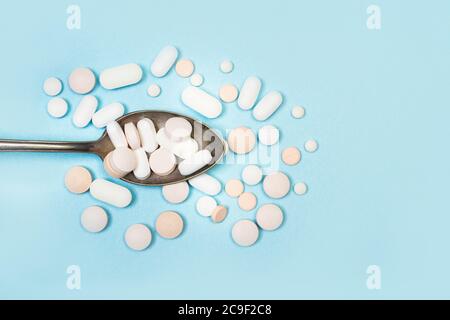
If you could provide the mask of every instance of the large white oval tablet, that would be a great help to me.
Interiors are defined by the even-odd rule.
[[[274,199],[278,199],[282,198],[288,194],[290,190],[291,186],[290,180],[288,176],[281,172],[273,172],[265,177],[263,184],[263,189],[267,196]]]
[[[261,99],[253,110],[253,115],[256,120],[260,121],[264,121],[271,117],[276,110],[280,107],[283,101],[283,98],[280,92],[276,91],[271,91],[265,96]]]
[[[134,150],[135,155],[137,163],[137,165],[133,172],[135,177],[140,180],[145,180],[149,177],[150,177],[151,173],[148,156],[146,152],[143,148],[139,148]]]
[[[205,217],[208,217],[212,215],[214,210],[217,206],[217,203],[215,199],[209,196],[203,196],[198,199],[196,205],[197,212],[201,215]]]
[[[252,108],[255,104],[260,93],[261,88],[262,84],[260,79],[255,76],[251,76],[246,79],[241,89],[238,100],[238,106],[244,110],[248,110]]]
[[[74,125],[79,128],[83,128],[87,126],[91,122],[92,118],[96,111],[98,106],[98,101],[96,97],[91,95],[83,97],[74,112],[72,120]]]
[[[125,241],[128,247],[133,250],[137,251],[141,251],[145,249],[150,245],[152,238],[152,234],[149,228],[142,224],[135,224],[130,226],[127,230],[125,234]]]
[[[126,137],[127,142],[131,149],[135,150],[140,148],[141,146],[140,136],[137,128],[135,124],[131,122],[125,124],[124,128],[124,132]]]
[[[142,68],[137,64],[131,63],[111,68],[104,70],[100,75],[100,83],[103,88],[110,90],[116,89],[132,85],[137,83],[141,81],[143,74]]]
[[[189,184],[196,189],[204,193],[209,195],[214,196],[220,193],[222,189],[222,186],[219,180],[214,177],[207,174],[203,174],[201,175],[189,180]]]
[[[181,98],[183,103],[188,107],[197,112],[208,118],[217,118],[222,112],[222,104],[217,98],[213,96],[201,89],[193,86],[189,86],[183,90]]]
[[[283,212],[280,207],[274,204],[267,204],[260,207],[257,212],[256,217],[257,224],[264,230],[269,231],[273,231],[277,229],[282,225],[284,217]]]
[[[128,147],[128,143],[124,132],[121,126],[115,121],[112,121],[108,123],[107,128],[107,132],[111,142],[116,149],[119,148],[124,148]]]
[[[259,230],[257,226],[253,221],[249,220],[240,220],[233,225],[232,232],[232,237],[235,243],[242,247],[246,247],[251,246],[258,240],[259,234]]]
[[[47,109],[49,115],[55,118],[61,118],[65,116],[67,114],[68,110],[68,105],[67,101],[62,98],[53,98],[48,102]]]
[[[117,184],[108,181],[103,179],[97,179],[90,185],[90,192],[93,197],[98,200],[109,204],[119,208],[123,208],[128,206],[132,200],[132,195],[130,191],[126,188]]]
[[[93,124],[98,128],[104,128],[110,122],[115,120],[124,115],[125,111],[125,110],[124,106],[120,103],[116,102],[108,105],[104,107],[99,110],[93,115],[92,120]]]
[[[174,204],[178,204],[183,202],[188,198],[190,190],[189,186],[187,182],[182,182],[178,183],[169,185],[166,185],[162,187],[162,192],[164,199],[170,203]]]
[[[46,79],[44,83],[43,88],[44,92],[49,96],[53,97],[58,95],[61,93],[63,86],[61,80],[55,77],[51,77],[47,79]]]
[[[261,127],[258,132],[258,138],[260,143],[264,145],[270,146],[275,144],[278,143],[280,134],[278,129],[275,126],[271,125],[267,125],[262,127]]]
[[[94,72],[88,68],[83,67],[75,69],[70,75],[68,81],[70,89],[74,92],[78,94],[86,94],[92,91],[96,84],[96,78]]]
[[[157,141],[155,125],[154,125],[153,121],[147,118],[144,118],[139,121],[137,125],[138,130],[142,147],[143,147],[146,152],[151,153],[157,149],[158,145]]]
[[[263,174],[261,169],[259,166],[255,165],[248,165],[243,169],[242,174],[242,179],[246,184],[251,186],[256,185],[261,182]]]
[[[95,233],[102,232],[100,231],[104,230],[108,223],[108,216],[104,209],[95,205],[84,210],[81,217],[81,223],[84,229],[90,232]]]
[[[178,168],[181,175],[186,176],[192,174],[201,169],[207,165],[212,161],[212,156],[209,150],[201,150],[196,153],[189,158],[184,160],[179,164]]]
[[[154,60],[151,66],[151,73],[156,77],[164,77],[170,70],[174,64],[178,56],[178,49],[173,46],[165,46],[159,53]]]

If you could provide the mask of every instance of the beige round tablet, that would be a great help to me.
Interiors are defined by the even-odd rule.
[[[111,177],[119,179],[124,177],[124,176],[128,173],[115,170],[111,165],[111,164],[110,160],[113,152],[111,152],[105,157],[104,162],[104,169],[108,175],[112,176]]]
[[[259,234],[259,230],[257,226],[253,221],[249,220],[240,220],[233,225],[232,232],[232,237],[235,243],[242,247],[246,247],[251,246],[258,240]]]
[[[285,164],[293,166],[299,163],[301,159],[301,153],[299,149],[295,147],[290,147],[285,149],[284,149],[282,153],[282,159]]]
[[[151,84],[147,89],[147,94],[151,97],[158,97],[161,93],[161,87],[159,85],[155,84]]]
[[[307,152],[312,153],[316,152],[318,148],[318,144],[316,140],[311,139],[306,142],[304,147]]]
[[[267,196],[274,199],[278,199],[282,198],[288,194],[290,190],[291,186],[290,180],[288,176],[281,172],[275,172],[266,176],[263,183],[263,189]]]
[[[295,184],[294,188],[294,192],[298,195],[303,195],[307,193],[308,189],[308,187],[306,183],[302,182],[299,182]]]
[[[150,245],[152,238],[152,234],[149,228],[142,224],[135,224],[130,226],[127,230],[125,234],[125,241],[128,247],[133,250],[137,251],[141,251],[146,249]]]
[[[232,179],[227,182],[225,186],[225,192],[231,197],[235,198],[240,196],[244,191],[244,186],[243,184],[240,180],[236,179]]]
[[[84,229],[92,233],[97,233],[103,231],[106,227],[108,223],[108,216],[106,212],[103,208],[97,206],[93,206],[84,210],[84,211],[81,217],[81,223]]]
[[[161,176],[165,176],[171,173],[175,169],[176,165],[176,159],[174,155],[170,152],[163,148],[159,148],[150,155],[149,161],[151,169],[154,173]]]
[[[96,84],[96,78],[93,72],[88,68],[81,67],[76,69],[70,74],[68,82],[71,90],[78,94],[86,94],[92,91]]]
[[[174,117],[167,120],[165,124],[165,132],[172,142],[180,142],[188,139],[191,135],[193,129],[191,123],[184,118],[180,117]]]
[[[250,192],[245,192],[240,195],[238,199],[238,204],[241,209],[246,211],[250,211],[254,209],[256,207],[257,203],[257,200],[256,195]]]
[[[304,117],[305,115],[305,111],[304,107],[300,106],[294,106],[291,111],[291,113],[292,117],[296,119],[300,119]]]
[[[125,173],[125,174],[129,173],[135,169],[137,165],[137,160],[134,151],[130,149],[125,147],[121,147],[114,150],[111,155],[109,162],[112,168],[116,171],[120,173]]]
[[[257,224],[264,230],[269,231],[273,231],[277,229],[282,225],[284,217],[282,211],[280,207],[274,204],[267,204],[260,207],[257,212],[256,217]]]
[[[239,93],[237,88],[235,85],[231,84],[227,84],[223,86],[222,86],[219,91],[219,96],[223,102],[228,103],[234,102],[237,98]]]
[[[88,191],[92,182],[92,177],[89,171],[85,167],[77,166],[72,168],[66,173],[65,178],[65,185],[67,189],[71,192],[76,194],[80,194],[84,193]]]
[[[244,154],[248,153],[254,149],[256,142],[256,137],[253,131],[246,127],[239,127],[234,129],[229,133],[228,138],[228,145],[230,149],[234,152],[238,154]]]
[[[188,59],[182,59],[178,61],[175,68],[176,73],[181,77],[185,78],[189,77],[193,74],[194,70],[194,65],[192,61]]]
[[[168,211],[161,213],[157,219],[156,224],[156,230],[161,237],[168,239],[173,239],[178,237],[182,233],[184,225],[183,220],[179,214],[173,211]]]
[[[189,186],[187,182],[181,182],[174,184],[170,185],[166,185],[162,187],[162,192],[164,199],[170,203],[174,204],[178,204],[183,202],[188,198],[190,189],[189,190]]]
[[[211,218],[214,223],[220,223],[224,221],[228,214],[228,210],[226,207],[219,205],[213,211]]]

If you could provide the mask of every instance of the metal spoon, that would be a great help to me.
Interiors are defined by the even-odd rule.
[[[189,117],[172,112],[160,111],[137,111],[125,115],[116,121],[123,127],[127,123],[132,122],[136,124],[140,120],[146,118],[151,119],[155,125],[157,131],[164,126],[167,120],[173,117],[182,117],[189,121],[193,127],[193,133],[192,137],[197,141],[200,149],[207,149],[211,152],[213,159],[208,165],[196,172],[188,176],[182,176],[177,169],[167,176],[160,176],[153,174],[147,179],[142,181],[137,179],[132,172],[121,180],[134,184],[148,186],[158,186],[172,184],[188,180],[204,173],[217,164],[221,159],[225,152],[225,143],[217,133],[204,124]],[[42,141],[8,140],[0,140],[0,152],[53,152],[76,153],[92,153],[97,155],[103,160],[114,148],[106,132],[96,141],[82,142],[64,142]]]

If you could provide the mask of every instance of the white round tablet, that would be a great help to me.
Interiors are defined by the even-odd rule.
[[[281,172],[273,172],[265,177],[263,183],[263,187],[265,194],[271,198],[278,199],[282,198],[288,194],[290,190],[291,186],[289,178],[287,175]]]
[[[90,232],[95,233],[102,232],[100,231],[104,230],[108,223],[108,216],[104,209],[95,205],[84,210],[81,216],[81,223],[84,229]]]
[[[280,207],[274,204],[267,204],[260,207],[257,212],[256,217],[257,224],[264,230],[269,231],[273,231],[277,229],[282,225],[284,217],[282,211]]]
[[[174,155],[170,152],[163,148],[159,148],[150,155],[149,161],[151,169],[154,173],[161,176],[165,176],[170,174],[175,168],[176,164],[176,159]]]
[[[275,126],[271,125],[267,125],[262,127],[261,127],[258,132],[258,138],[260,143],[264,145],[270,146],[275,144],[278,143],[280,134],[278,129]]]
[[[149,228],[142,224],[135,224],[130,226],[127,230],[125,234],[125,241],[128,247],[132,249],[137,251],[141,251],[145,249],[150,245],[152,238],[152,234]]]
[[[257,226],[253,221],[249,220],[240,220],[233,225],[232,232],[232,237],[235,243],[242,247],[246,247],[251,246],[258,240],[259,234],[259,230]]]
[[[232,72],[234,68],[234,64],[229,60],[224,60],[220,65],[220,70],[224,73],[230,73]]]
[[[316,152],[318,148],[318,144],[316,140],[310,139],[312,140],[308,140],[305,144],[305,146],[304,146],[306,151],[312,153]]]
[[[197,201],[196,206],[197,212],[201,215],[205,217],[208,217],[212,215],[214,210],[217,206],[217,203],[215,199],[209,196],[201,196]]]
[[[251,186],[256,185],[261,182],[263,174],[261,169],[259,166],[255,165],[248,165],[243,169],[242,174],[242,179],[246,184]]]
[[[58,80],[60,79],[53,77],[49,77],[51,78],[46,79],[44,83],[43,88],[44,92],[49,96],[56,96],[60,94],[62,90],[63,86],[61,80]]]
[[[305,111],[304,107],[300,106],[294,106],[291,111],[291,114],[293,118],[299,119],[304,117],[305,115]]]
[[[174,204],[178,204],[183,202],[188,198],[190,189],[189,190],[189,186],[187,182],[181,182],[179,183],[170,185],[166,185],[162,187],[162,192],[164,199],[170,203]]]
[[[172,142],[179,142],[185,140],[191,136],[192,131],[192,127],[191,123],[184,118],[180,117],[173,117],[166,121],[165,126],[165,132]]]
[[[202,85],[204,81],[204,79],[202,75],[197,73],[193,75],[192,75],[190,79],[190,82],[192,86],[198,87]]]
[[[161,93],[161,87],[156,84],[151,84],[148,88],[147,90],[147,94],[151,97],[158,97]]]
[[[299,182],[295,184],[294,188],[294,192],[298,195],[302,195],[306,194],[308,190],[308,186],[303,182]]]
[[[68,110],[68,104],[65,99],[59,98],[53,98],[48,102],[47,109],[49,115],[55,118],[61,118],[65,116],[67,114]]]

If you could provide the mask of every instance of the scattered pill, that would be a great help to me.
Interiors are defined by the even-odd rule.
[[[63,88],[62,81],[57,78],[53,77],[49,77],[51,78],[46,79],[44,83],[43,88],[44,92],[49,96],[53,97],[59,95],[61,92]]]
[[[86,168],[79,166],[77,166],[72,168],[66,173],[65,178],[65,185],[67,189],[71,192],[76,194],[80,194],[84,193],[88,191],[92,182],[92,177],[90,172]]]
[[[250,211],[254,209],[256,207],[257,203],[257,199],[255,195],[253,193],[249,192],[245,192],[241,194],[238,199],[238,204],[241,209],[246,211]]]
[[[188,198],[190,191],[190,190],[189,186],[187,182],[182,182],[178,183],[169,185],[166,185],[162,187],[162,193],[165,200],[172,204],[179,204],[183,202]]]
[[[106,227],[108,223],[108,216],[104,209],[100,207],[96,206],[92,206],[86,209],[85,209],[81,216],[81,223],[84,229],[92,233],[97,233],[103,231]]]
[[[213,96],[201,89],[193,86],[189,86],[183,90],[181,98],[183,103],[188,107],[197,112],[208,118],[217,118],[222,112],[222,104],[217,98]]]
[[[148,88],[147,90],[147,94],[151,97],[158,97],[161,93],[161,87],[159,85],[155,84],[151,84]]]
[[[291,184],[288,176],[281,172],[273,172],[265,177],[263,184],[263,189],[267,196],[274,199],[278,199],[282,198],[288,194],[291,188]]]
[[[157,149],[158,145],[156,138],[156,131],[154,123],[149,119],[145,118],[139,121],[137,125],[138,130],[142,147],[143,147],[146,152],[151,153]]]
[[[137,164],[135,169],[133,171],[134,176],[138,179],[142,181],[147,179],[151,175],[151,171],[149,163],[149,159],[146,152],[143,148],[139,148],[134,150],[136,160]]]
[[[214,211],[217,206],[217,203],[215,199],[209,196],[202,196],[197,200],[196,207],[197,212],[201,215],[205,217],[208,217],[212,215]]]
[[[125,234],[125,241],[128,247],[133,250],[137,251],[141,251],[147,249],[150,244],[152,240],[152,234],[149,228],[142,224],[135,224],[130,226],[127,230]]]
[[[197,73],[193,75],[192,75],[190,79],[190,82],[192,86],[198,87],[202,85],[204,81],[204,79],[202,75]]]
[[[282,225],[284,217],[283,212],[280,207],[274,204],[268,204],[261,206],[258,210],[256,214],[256,219],[257,223],[261,229],[268,231],[273,231],[277,229]]]
[[[98,101],[96,97],[91,95],[89,95],[82,98],[80,102],[76,108],[73,116],[72,121],[75,126],[79,128],[83,128],[87,126],[91,121],[93,116],[97,109],[98,105]]]
[[[263,173],[260,167],[256,165],[248,165],[243,169],[242,174],[242,180],[248,185],[253,186],[258,184],[262,181]]]
[[[180,117],[173,117],[166,121],[164,129],[166,134],[171,141],[175,142],[179,142],[185,140],[190,137],[192,133],[192,127],[191,123],[184,118]]]
[[[175,68],[177,74],[181,77],[185,78],[190,77],[193,73],[195,68],[193,63],[191,60],[187,59],[182,59],[178,61]]]
[[[111,159],[112,153],[111,151],[105,158],[103,163],[104,169],[108,175],[114,178],[120,179],[124,177],[126,174],[126,173],[119,171],[116,170],[112,167],[110,159]]]
[[[299,119],[304,117],[305,113],[305,111],[304,107],[300,106],[294,106],[291,111],[291,114],[293,118]]]
[[[237,179],[233,179],[228,181],[225,187],[225,192],[226,192],[228,196],[235,198],[239,197],[244,191],[244,187],[243,183],[239,180]]]
[[[165,46],[159,53],[156,57],[151,66],[151,72],[154,76],[159,78],[165,76],[170,70],[174,64],[177,59],[178,55],[178,49],[173,46]]]
[[[261,127],[258,132],[258,136],[259,142],[263,144],[264,145],[270,146],[275,144],[278,143],[280,134],[279,129],[272,125],[267,125],[262,127]]]
[[[295,184],[294,188],[294,192],[298,195],[303,195],[307,193],[308,189],[307,185],[303,182],[299,182]]]
[[[78,94],[86,94],[92,91],[96,84],[96,78],[94,72],[88,68],[83,67],[75,69],[70,75],[68,82],[70,89],[74,92]]]
[[[95,127],[100,128],[104,128],[110,122],[115,120],[124,115],[125,111],[125,110],[124,106],[120,103],[116,102],[103,107],[94,114],[92,118],[92,121]]]
[[[277,91],[271,91],[265,96],[261,99],[253,110],[253,115],[256,120],[260,121],[264,121],[271,117],[275,112],[281,105],[283,101],[282,94]]]
[[[251,129],[244,127],[234,128],[229,134],[228,137],[228,145],[230,149],[234,152],[238,154],[244,154],[248,153],[254,149],[256,142],[256,137],[254,133]]]
[[[301,154],[300,150],[296,147],[290,147],[285,149],[284,149],[282,153],[282,159],[285,164],[288,165],[292,166],[297,164],[300,162],[301,158]]]
[[[260,79],[255,76],[251,76],[246,79],[240,91],[238,102],[239,107],[244,110],[248,110],[252,109],[255,104],[260,93],[261,88],[262,84]]]
[[[253,221],[249,220],[240,220],[233,225],[232,232],[232,237],[235,243],[242,247],[246,247],[251,246],[258,240],[259,234],[259,230],[257,226]]]
[[[180,215],[176,212],[172,211],[167,211],[160,214],[156,221],[156,230],[160,236],[166,239],[173,239],[178,237],[182,233],[184,225],[183,220]]]
[[[174,170],[176,166],[176,159],[174,155],[170,152],[163,148],[161,148],[151,153],[149,161],[151,170],[156,174],[160,176],[166,176],[170,174]]]
[[[227,84],[223,86],[222,86],[219,91],[219,96],[222,101],[226,103],[230,103],[235,101],[237,98],[239,94],[238,90],[236,86],[232,84]]]
[[[211,153],[207,150],[201,150],[196,153],[189,158],[184,160],[179,164],[178,168],[181,175],[186,176],[192,174],[201,169],[207,165],[212,161],[212,157]]]
[[[131,149],[135,150],[141,148],[141,144],[140,137],[138,130],[135,124],[131,122],[127,123],[126,123],[124,127],[124,131],[127,142]]]
[[[121,126],[115,121],[112,121],[108,123],[107,128],[108,137],[110,138],[111,142],[115,148],[124,148],[128,147],[128,144],[127,139],[123,130]]]
[[[112,90],[132,85],[140,82],[143,76],[143,70],[139,65],[134,63],[127,64],[110,68],[103,71],[100,75],[100,83],[103,88],[110,90]]]
[[[316,140],[308,140],[305,144],[305,150],[310,153],[312,153],[316,152],[318,148],[318,144]]]
[[[202,192],[211,196],[213,196],[217,195],[221,192],[222,188],[222,186],[219,180],[218,180],[214,177],[207,174],[203,174],[189,180],[189,184],[196,189]]]
[[[132,194],[127,188],[103,179],[97,179],[93,181],[90,187],[90,192],[93,197],[98,200],[114,206],[120,208],[125,208],[131,203],[132,199]]]
[[[211,215],[211,218],[214,223],[220,223],[224,221],[228,214],[228,210],[226,207],[219,205],[213,211]]]
[[[55,118],[61,118],[65,116],[67,114],[68,110],[68,105],[67,101],[62,98],[53,98],[48,102],[47,109],[49,115]]]
[[[120,147],[111,152],[110,164],[115,171],[123,174],[124,176],[136,169],[137,165],[137,161],[135,153],[130,149],[126,147]]]
[[[199,150],[199,146],[197,142],[193,139],[192,138],[188,138],[187,140],[176,143],[173,143],[170,150],[173,153],[177,156],[182,159],[187,159],[191,157],[193,155]]]
[[[224,60],[220,65],[220,70],[224,73],[230,73],[232,72],[234,68],[234,64],[229,60]]]

